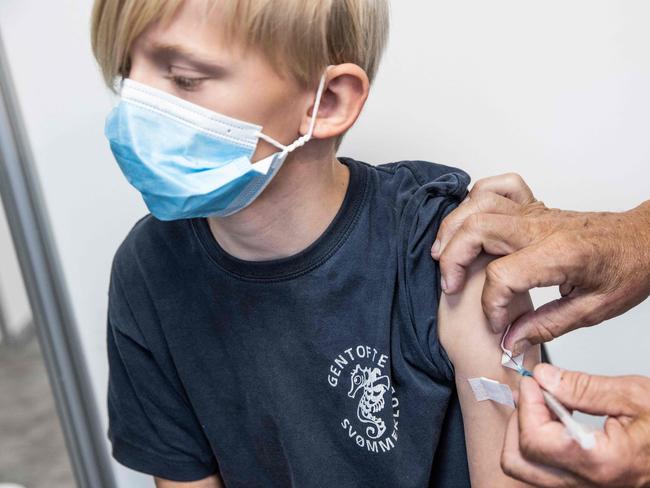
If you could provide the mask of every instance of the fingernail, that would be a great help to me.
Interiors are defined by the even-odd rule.
[[[560,383],[562,375],[562,370],[552,365],[543,362],[536,367],[534,373],[535,379],[537,379],[542,387],[552,392],[557,388]]]
[[[432,250],[432,255],[437,256],[440,250],[441,246],[441,242],[438,240],[436,240],[433,245]]]
[[[509,343],[515,342],[512,345],[511,350],[513,354],[518,355],[527,351],[532,345],[529,341],[524,339],[523,340],[511,339],[509,342],[506,338],[506,343],[511,342]]]
[[[514,353],[515,352],[515,348],[518,344],[519,340],[515,335],[515,331],[513,331],[511,327],[503,342],[504,347],[510,351]],[[501,324],[497,324],[499,325],[498,329],[501,330]],[[507,329],[507,325],[502,329]]]
[[[442,286],[443,292],[447,292],[447,282],[445,276],[442,276],[441,280],[441,284]]]

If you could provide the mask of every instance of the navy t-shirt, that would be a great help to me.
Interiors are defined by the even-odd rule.
[[[109,429],[114,458],[130,468],[162,478],[179,481],[199,480],[219,471],[227,488],[348,487],[468,487],[469,479],[462,420],[451,364],[437,337],[437,312],[441,289],[438,263],[430,258],[430,249],[442,219],[465,198],[470,177],[459,169],[421,161],[409,161],[373,166],[348,158],[338,159],[350,169],[349,185],[342,206],[325,232],[310,246],[292,257],[262,262],[242,261],[225,252],[215,240],[205,218],[161,222],[149,214],[137,222],[121,245],[113,261],[110,284],[107,339],[110,370],[108,395]]]

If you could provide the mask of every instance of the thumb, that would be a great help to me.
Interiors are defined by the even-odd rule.
[[[620,415],[635,416],[636,412],[630,400],[633,396],[633,379],[626,377],[612,377],[589,375],[584,373],[562,370],[549,364],[541,363],[534,368],[534,377],[541,387],[552,394],[564,405],[568,408],[594,415],[622,416]]]
[[[513,322],[504,345],[515,354],[523,353],[532,345],[548,342],[568,332],[578,328],[594,325],[595,321],[594,311],[598,310],[600,301],[596,295],[591,294],[563,297],[545,304],[534,310],[527,312]]]

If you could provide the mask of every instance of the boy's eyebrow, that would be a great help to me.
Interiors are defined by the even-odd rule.
[[[223,73],[224,69],[221,65],[215,63],[207,59],[202,59],[187,48],[178,44],[169,44],[153,41],[148,50],[152,58],[156,60],[161,60],[168,61],[176,59],[183,60],[197,69],[203,72],[211,74],[216,74]]]

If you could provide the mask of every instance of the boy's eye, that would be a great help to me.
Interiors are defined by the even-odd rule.
[[[201,81],[205,80],[207,78],[190,78],[176,75],[172,75],[165,78],[172,80],[175,85],[179,88],[185,91],[192,91],[196,89],[199,85]]]

